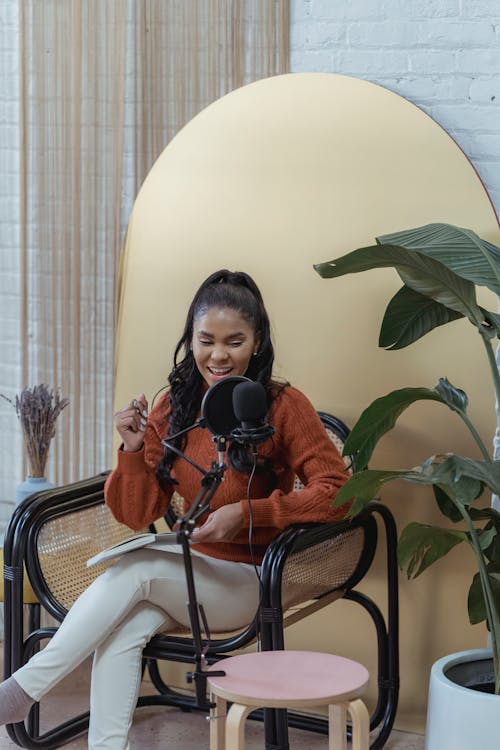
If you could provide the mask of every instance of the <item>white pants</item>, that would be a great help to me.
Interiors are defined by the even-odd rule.
[[[13,674],[16,681],[32,699],[38,700],[58,682],[93,652],[90,706],[89,749],[94,750],[130,750],[128,735],[140,687],[142,650],[153,635],[161,631],[174,629],[177,624],[189,625],[186,602],[187,598],[183,557],[178,546],[165,551],[143,549],[126,554],[90,585],[74,604],[54,636],[45,648],[31,658],[28,663]],[[192,551],[192,561],[198,601],[204,606],[210,628],[214,632],[239,628],[250,622],[258,607],[259,585],[253,566],[212,558]]]

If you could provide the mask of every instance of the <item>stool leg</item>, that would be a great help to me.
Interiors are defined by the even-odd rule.
[[[352,750],[369,750],[369,725],[370,719],[368,711],[364,703],[359,698],[348,703],[348,710],[351,717],[352,727]]]
[[[245,721],[248,715],[256,708],[234,703],[231,706],[227,715],[226,726],[226,746],[227,750],[244,750],[244,737]]]
[[[225,746],[225,727],[227,703],[223,698],[212,693],[210,695],[210,702],[216,705],[210,709],[210,750],[224,750]]]
[[[346,704],[331,704],[328,706],[329,718],[329,750],[347,750],[347,715]]]

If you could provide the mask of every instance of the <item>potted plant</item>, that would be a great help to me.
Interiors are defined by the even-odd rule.
[[[13,400],[0,393],[0,396],[13,406],[20,421],[29,470],[27,479],[16,487],[16,504],[32,493],[55,486],[45,478],[45,472],[51,441],[55,434],[55,424],[58,417],[70,401],[66,398],[61,398],[60,393],[51,389],[43,383],[30,388],[25,388]]]
[[[490,710],[492,727],[491,744],[480,744],[480,748],[496,746],[498,739],[498,720],[500,716],[500,513],[490,505],[488,492],[486,505],[476,507],[486,488],[500,497],[500,462],[493,459],[467,414],[468,398],[464,391],[442,378],[434,388],[402,388],[377,399],[364,410],[345,444],[345,455],[354,455],[356,467],[367,467],[377,442],[394,426],[398,417],[415,401],[430,400],[447,406],[464,422],[478,446],[482,460],[453,454],[433,455],[417,468],[390,471],[366,469],[355,472],[338,494],[334,504],[341,505],[351,500],[350,516],[355,515],[378,494],[385,484],[397,479],[431,486],[438,508],[449,522],[443,527],[412,522],[401,532],[398,548],[399,565],[405,569],[409,578],[417,576],[459,544],[468,543],[474,552],[477,568],[467,596],[470,623],[487,622],[492,648],[454,656],[436,663],[432,669],[426,739],[426,750],[472,748],[490,720],[484,712]],[[500,297],[500,249],[478,237],[474,232],[446,224],[429,225],[378,237],[375,245],[358,249],[334,260],[316,265],[315,269],[325,279],[382,267],[394,267],[404,284],[387,306],[380,331],[379,345],[390,350],[402,349],[436,328],[459,318],[466,318],[481,336],[489,363],[496,399],[500,404],[500,380],[493,345],[500,334],[500,316],[478,305],[475,285],[484,285]],[[450,704],[450,691],[465,699],[465,706]],[[471,680],[480,684],[468,689]],[[438,687],[443,687],[444,697],[438,694]],[[453,710],[453,721],[448,720]]]

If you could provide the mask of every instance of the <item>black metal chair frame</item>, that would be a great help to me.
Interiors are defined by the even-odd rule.
[[[262,650],[276,650],[285,648],[284,615],[281,600],[281,581],[286,562],[290,555],[355,528],[362,527],[365,534],[364,549],[356,569],[340,590],[330,592],[307,608],[308,614],[341,597],[361,605],[371,617],[376,630],[378,657],[377,674],[378,700],[370,720],[370,728],[373,733],[371,749],[378,750],[385,744],[393,725],[397,709],[399,681],[397,533],[393,516],[383,504],[374,501],[355,520],[329,524],[310,524],[292,527],[284,531],[267,549],[261,568],[262,596],[258,614],[253,622],[239,634],[209,641],[206,655],[207,664],[213,664],[260,637]],[[104,484],[107,472],[91,479],[32,495],[15,509],[7,530],[4,542],[5,615],[4,672],[6,678],[26,662],[44,640],[52,637],[58,628],[40,628],[40,606],[61,622],[67,611],[49,592],[34,551],[40,530],[49,519],[102,504]],[[144,663],[159,694],[139,697],[138,705],[171,705],[186,710],[199,708],[194,697],[166,686],[159,672],[158,659],[192,664],[196,661],[193,643],[189,637],[160,635],[152,639],[144,651]],[[58,747],[87,730],[89,712],[72,718],[40,736],[39,731],[39,705],[35,704],[26,722],[7,726],[7,730],[12,740],[21,747],[49,749]],[[265,719],[265,750],[288,750],[288,726],[328,734],[328,724],[325,718],[278,710],[268,709],[252,713],[252,718]],[[385,531],[387,586],[387,620],[374,601],[355,588],[370,567],[377,544],[378,529],[377,516]],[[29,605],[28,637],[24,638],[23,575],[26,570],[39,601],[39,605]],[[345,439],[348,429],[331,415],[320,414],[324,423]]]

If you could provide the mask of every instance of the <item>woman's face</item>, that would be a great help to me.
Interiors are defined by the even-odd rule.
[[[240,376],[245,374],[252,356],[258,349],[260,341],[253,328],[237,311],[227,308],[211,307],[205,313],[195,319],[193,328],[192,349],[196,364],[201,375],[209,386],[228,376]]]

